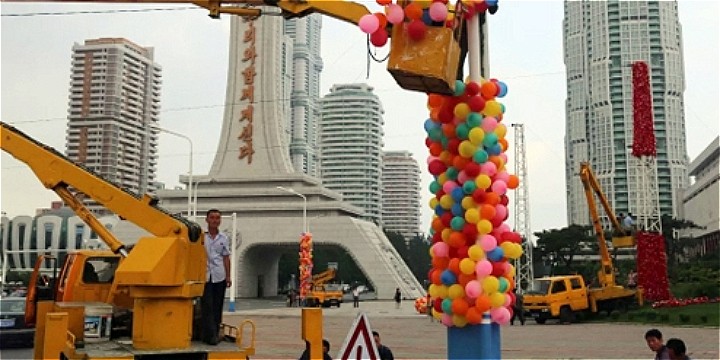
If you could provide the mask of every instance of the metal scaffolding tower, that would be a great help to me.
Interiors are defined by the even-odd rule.
[[[526,149],[524,135],[524,124],[511,124],[514,129],[515,143],[515,172],[519,179],[519,185],[516,190],[514,200],[514,217],[515,231],[521,235],[522,239],[523,253],[521,257],[515,261],[516,273],[516,288],[519,292],[524,293],[534,277],[533,270],[532,250],[533,244],[531,240],[529,194],[529,188],[526,157]]]

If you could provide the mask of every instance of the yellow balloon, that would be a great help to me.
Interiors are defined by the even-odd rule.
[[[499,102],[492,100],[488,100],[490,101],[487,101],[484,108],[481,112],[486,116],[491,116],[495,117],[499,116],[502,112],[502,109]]]
[[[469,208],[471,209],[467,209],[464,216],[466,221],[469,223],[476,224],[480,219],[480,215],[477,209],[475,208]]]
[[[477,188],[485,190],[489,188],[491,184],[491,180],[489,176],[484,174],[481,174],[476,177],[475,181]]]
[[[442,151],[438,157],[439,159],[445,163],[448,163],[449,159],[451,159],[452,155],[449,151],[445,150],[443,151]]]
[[[452,229],[450,228],[444,228],[441,234],[442,241],[447,242],[449,238],[451,233],[452,233]]]
[[[465,196],[462,201],[461,204],[463,208],[463,209],[468,210],[476,207],[477,206],[475,202],[471,196]]]
[[[436,320],[440,321],[442,317],[442,313],[438,312],[433,308],[432,311],[432,315]]]
[[[437,298],[446,298],[448,295],[448,287],[444,285],[439,285],[436,289],[437,294]]]
[[[437,206],[439,202],[436,197],[432,197],[429,202],[429,206],[431,209],[435,209]]]
[[[501,124],[498,124],[494,130],[495,134],[499,137],[497,138],[503,138],[506,136],[507,130],[506,126],[504,124],[500,123]]]
[[[468,255],[470,259],[477,262],[485,258],[485,254],[482,248],[478,245],[473,245],[468,248]]]
[[[446,173],[441,173],[437,178],[436,182],[437,181],[440,185],[442,185],[447,181],[447,177]]]
[[[447,194],[446,194],[442,196],[440,200],[440,204],[442,208],[447,210],[451,209],[453,204],[454,204],[454,201],[451,195]]]
[[[471,158],[474,154],[478,147],[466,139],[459,144],[458,151],[461,156],[465,158]]]
[[[440,286],[435,284],[431,284],[428,289],[428,293],[433,297],[438,297],[437,290]]]
[[[478,127],[470,130],[468,137],[472,144],[478,146],[482,144],[485,134],[483,129]]]
[[[460,262],[459,266],[460,270],[463,274],[470,275],[474,273],[475,271],[475,261],[474,261],[469,258],[465,258],[460,261]]]
[[[460,103],[455,106],[454,110],[454,114],[456,118],[463,120],[467,117],[471,110],[467,103]]]
[[[483,235],[488,234],[491,232],[493,227],[491,222],[485,219],[482,219],[477,222],[476,226],[479,234]]]
[[[503,251],[504,255],[511,258],[511,254],[514,250],[513,243],[509,242],[506,241],[506,242],[501,243],[500,246]]]
[[[489,275],[482,279],[482,288],[485,294],[489,294],[497,293],[499,288],[499,281],[496,277],[492,275]]]
[[[467,324],[468,323],[465,317],[466,316],[456,315],[458,314],[453,314],[452,317],[453,325],[459,328],[465,327]]]
[[[421,6],[422,9],[426,9],[431,5],[432,1],[433,0],[414,0],[413,3],[416,3]]]
[[[497,308],[503,306],[505,302],[505,294],[498,292],[496,292],[489,295],[492,308]]]
[[[465,296],[465,292],[463,287],[458,284],[454,284],[449,287],[448,291],[448,295],[451,299],[455,300],[453,299],[461,298]]]

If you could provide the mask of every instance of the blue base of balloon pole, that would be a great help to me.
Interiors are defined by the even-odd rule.
[[[456,360],[465,359],[501,359],[500,340],[500,332],[499,325],[490,322],[489,315],[483,315],[483,324],[475,325],[467,325],[461,328],[453,327],[448,327],[447,338],[447,358]]]
[[[235,301],[231,301],[229,302],[229,306],[228,308],[229,312],[235,312]]]

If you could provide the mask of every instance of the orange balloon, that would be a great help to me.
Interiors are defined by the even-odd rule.
[[[387,19],[385,14],[383,13],[378,12],[374,13],[374,16],[378,18],[379,24],[379,29],[383,29],[386,27],[387,23]]]
[[[430,111],[430,118],[435,121],[439,121],[439,112],[440,112],[439,108],[432,108]]]
[[[500,138],[498,141],[498,142],[500,145],[503,152],[507,150],[508,146],[508,143],[506,139],[504,138]]]
[[[482,218],[490,220],[491,219],[495,216],[496,210],[494,206],[487,204],[483,204],[480,208],[480,213]],[[433,221],[433,229],[434,227],[434,219]]]
[[[428,97],[428,106],[432,108],[436,108],[441,107],[443,103],[443,99],[442,95],[436,94],[429,94]]]
[[[491,304],[490,300],[488,296],[484,294],[478,296],[475,302],[475,306],[476,308],[481,314],[487,311],[491,308]]]
[[[500,199],[498,194],[493,192],[487,192],[486,195],[485,200],[486,204],[493,205],[491,206],[495,206],[498,204]]]
[[[452,308],[452,313],[458,315],[464,315],[468,312],[469,305],[467,302],[464,298],[457,298],[452,301],[451,310]]]
[[[519,178],[515,175],[510,175],[509,178],[508,183],[507,181],[508,188],[512,189],[516,189],[519,185]]]
[[[459,268],[459,265],[460,259],[456,258],[451,258],[453,259],[450,259],[447,269],[448,269],[451,271],[456,275],[460,274],[461,272]]]
[[[479,325],[482,320],[482,314],[478,309],[477,311],[477,307],[468,307],[466,314],[465,312],[465,317],[469,324],[477,325],[478,323]]]
[[[405,14],[406,17],[412,20],[420,20],[422,17],[423,12],[422,7],[418,4],[413,2],[409,4],[404,8]]]
[[[377,2],[378,4],[383,6],[388,5],[393,2],[391,1],[393,0],[377,0]]]
[[[497,93],[497,86],[494,82],[490,81],[488,81],[481,85],[480,93],[484,99],[489,100],[495,98],[495,97]]]
[[[443,124],[442,126],[442,130],[444,134],[447,138],[455,138],[456,136],[456,128],[454,124]]]
[[[442,285],[441,275],[441,271],[436,269],[434,270],[433,270],[430,276],[430,279],[433,284],[438,285]]]
[[[443,150],[442,145],[441,143],[432,143],[428,149],[429,149],[429,153],[433,156],[440,156]]]
[[[465,239],[464,235],[460,232],[456,231],[453,231],[450,235],[450,236],[448,240],[448,245],[452,247],[457,248],[461,247],[465,245]]]
[[[467,158],[465,158],[461,156],[456,156],[453,160],[453,165],[456,169],[461,170],[465,168],[465,167],[471,160]]]
[[[505,164],[500,156],[493,155],[488,158],[488,162],[489,161],[496,165],[496,168],[499,169]]]
[[[465,274],[461,272],[458,277],[458,284],[459,284],[464,287],[466,286],[469,281],[474,280],[476,279],[476,275],[472,274]]]
[[[435,232],[442,232],[442,231],[444,228],[445,227],[440,218],[441,217],[435,217],[432,221],[432,227]]]
[[[431,262],[434,269],[444,270],[447,269],[450,259],[447,257],[434,257]]]

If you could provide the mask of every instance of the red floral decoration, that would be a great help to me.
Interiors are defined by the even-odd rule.
[[[299,293],[301,299],[304,300],[311,289],[312,284],[311,283],[313,264],[312,254],[313,250],[312,241],[312,235],[309,233],[303,233],[300,240],[299,263],[300,261],[299,270],[300,275],[299,278],[300,282]]]
[[[639,232],[636,234],[637,242],[637,256],[638,282],[639,286],[643,288],[645,299],[653,301],[667,300],[671,298],[669,287],[667,272],[667,265],[664,238],[661,234],[646,232]]]
[[[706,296],[702,296],[704,297],[700,297],[685,299],[678,299],[674,298],[672,299],[654,302],[652,305],[652,308],[681,307],[691,305],[709,303],[715,303],[720,302],[720,297],[713,298],[709,298]]]
[[[654,134],[654,130],[652,106],[652,100],[649,81],[648,68],[646,62],[637,62],[632,65],[633,75],[633,125],[634,131],[632,151],[632,155],[636,157],[647,156],[656,156],[656,139]]]

